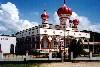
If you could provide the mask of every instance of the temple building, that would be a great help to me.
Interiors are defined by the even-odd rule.
[[[89,33],[81,32],[78,30],[78,24],[81,22],[77,19],[71,20],[70,18],[72,14],[72,9],[68,7],[65,3],[65,0],[63,6],[61,6],[57,11],[57,15],[58,13],[60,23],[58,25],[50,24],[49,25],[48,19],[49,21],[49,16],[47,11],[45,9],[42,15],[41,16],[42,21],[40,25],[24,30],[16,33],[17,43],[16,48],[16,52],[21,52],[25,53],[27,51],[36,50],[43,51],[49,53],[49,51],[56,51],[58,52],[65,49],[66,47],[67,49],[69,44],[70,45],[69,39],[71,39],[75,38],[77,40],[82,39],[83,43],[86,38],[88,40],[90,38],[90,34]]]
[[[10,54],[11,52],[11,54],[15,53],[16,41],[16,37],[11,36],[7,36],[3,35],[2,37],[0,34],[0,53],[6,54]]]

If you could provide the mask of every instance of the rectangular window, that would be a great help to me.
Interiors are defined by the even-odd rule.
[[[30,32],[29,33],[30,35]]]
[[[28,30],[31,31],[31,28]]]
[[[43,27],[46,27],[46,25],[43,25]]]
[[[34,27],[31,29],[34,30]]]
[[[34,34],[34,32],[31,33]]]

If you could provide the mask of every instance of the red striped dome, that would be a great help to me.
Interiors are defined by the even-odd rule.
[[[65,4],[60,8],[59,8],[57,12],[58,16],[60,16],[62,14],[66,14],[70,16],[71,14],[72,16],[72,12],[71,8],[67,7]]]
[[[43,18],[44,20],[49,18],[49,17],[48,13],[44,10],[44,12],[41,16],[42,20]]]
[[[74,25],[78,25],[79,24],[79,20],[78,19],[74,19],[73,22]]]

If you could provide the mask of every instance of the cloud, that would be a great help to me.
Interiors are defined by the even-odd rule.
[[[85,30],[93,31],[98,32],[100,32],[100,24],[92,24],[95,23],[91,21],[87,18],[89,17],[82,16],[79,16],[76,12],[72,12],[72,16],[70,18],[71,20],[75,19],[79,19],[80,23],[79,22],[78,28],[80,31]],[[59,18],[56,11],[55,13],[54,11],[54,21],[55,23],[59,23]]]
[[[100,32],[100,24],[92,24],[95,22],[92,22],[92,21],[88,19],[88,17],[83,16],[79,16],[76,12],[72,12],[72,14],[71,19],[75,19],[75,18],[79,19],[80,22],[78,27],[80,31],[81,30],[87,30],[96,32]]]
[[[0,34],[6,33],[7,34],[15,33],[16,32],[24,29],[33,27],[34,25],[38,25],[38,23],[33,21],[30,21],[26,19],[21,19],[19,15],[20,12],[19,11],[15,4],[10,3],[12,2],[8,2],[5,4],[1,4],[0,7]],[[80,16],[75,12],[73,12],[71,18],[72,19],[78,18],[80,21],[79,27],[78,25],[79,30],[89,30],[93,31],[100,32],[100,24],[93,24],[93,22],[88,19],[89,18],[84,16]],[[54,18],[55,19],[49,21],[52,22],[54,24],[55,21],[55,24],[59,24],[60,23],[59,18],[56,11],[55,13],[54,11],[54,16],[53,14]],[[36,15],[39,13],[35,13]]]
[[[3,31],[1,30],[6,31],[8,30],[3,26],[0,25],[0,30]]]
[[[39,25],[36,23],[38,22],[31,22],[28,20],[20,20],[20,21],[22,24],[21,28],[22,26],[22,30],[30,28],[36,26],[34,25]],[[35,24],[33,25],[32,23],[33,23]]]
[[[33,26],[35,26],[33,25],[38,23],[36,22],[30,22],[30,21],[25,19],[21,19],[19,15],[19,11],[16,6],[17,5],[10,3],[12,2],[9,2],[5,4],[1,4],[0,7],[0,32],[3,33],[10,33],[11,35],[11,33],[19,31],[24,29],[29,28]]]
[[[53,24],[55,21],[56,24],[60,24],[59,18],[57,14],[57,12],[54,12],[53,18],[54,16],[54,20]]]

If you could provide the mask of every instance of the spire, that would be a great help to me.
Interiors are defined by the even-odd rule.
[[[45,9],[44,12],[45,16],[47,13]]]
[[[46,11],[45,9],[44,12]]]
[[[64,1],[64,5],[66,3],[65,0]]]
[[[64,6],[66,6],[66,0],[64,0]]]

